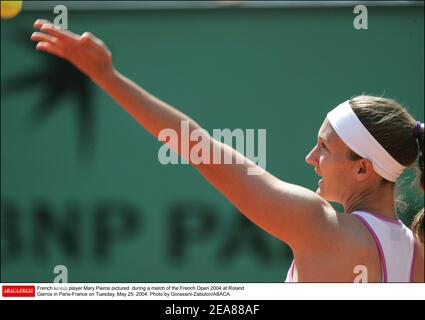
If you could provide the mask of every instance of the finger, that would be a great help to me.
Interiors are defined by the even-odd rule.
[[[43,42],[41,41],[48,42],[54,44],[56,40],[56,38],[50,35],[44,33],[38,32],[34,32],[31,36],[31,40],[39,42]]]
[[[44,24],[40,29],[40,30],[49,34],[59,39],[75,40],[79,40],[79,36],[69,31],[61,29],[51,24]]]
[[[64,58],[65,58],[65,56],[63,50],[56,46],[51,43],[42,41],[44,42],[39,42],[36,47],[36,50],[40,51],[44,51],[59,57]]]
[[[89,32],[86,32],[82,34],[83,35],[79,38],[79,42],[83,45],[88,46],[92,46],[98,44],[103,45],[103,42],[99,39]]]
[[[94,36],[89,32],[84,32],[80,38],[80,42],[85,43],[93,43],[94,41]]]
[[[33,27],[39,29],[45,24],[53,24],[49,21],[44,19],[37,19],[33,25]]]

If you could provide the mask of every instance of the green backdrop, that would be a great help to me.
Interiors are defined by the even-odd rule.
[[[291,260],[290,249],[241,217],[227,200],[188,165],[162,166],[157,159],[159,144],[107,96],[64,63],[34,50],[30,39],[32,22],[38,17],[53,20],[53,12],[25,12],[1,25],[1,282],[53,282],[55,265],[66,265],[70,282],[282,282]],[[398,99],[420,120],[424,120],[424,7],[369,7],[369,29],[360,31],[353,28],[353,7],[338,8],[104,11],[69,11],[69,28],[78,33],[90,30],[110,47],[119,70],[151,92],[190,115],[210,132],[215,128],[267,129],[267,170],[284,180],[314,189],[318,181],[313,169],[304,162],[305,156],[314,144],[318,130],[327,112],[341,101],[361,93],[381,95]],[[423,204],[423,197],[408,185],[411,176],[407,175],[404,193],[408,207],[399,214],[407,224]]]

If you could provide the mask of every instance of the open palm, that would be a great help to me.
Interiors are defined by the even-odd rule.
[[[99,79],[106,73],[113,71],[112,58],[112,54],[103,42],[88,32],[79,35],[66,30],[60,29],[50,22],[46,20],[37,19],[34,24],[34,28],[38,29],[42,32],[34,32],[31,37],[32,40],[38,42],[36,48],[38,50],[47,52],[67,60],[77,67],[80,70],[94,80]]]

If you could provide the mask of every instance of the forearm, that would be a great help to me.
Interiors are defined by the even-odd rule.
[[[93,79],[97,84],[123,108],[143,127],[154,136],[157,138],[162,129],[172,129],[178,134],[180,142],[181,124],[183,120],[189,122],[189,132],[201,128],[199,124],[182,112],[157,98],[117,71],[114,70],[97,79]],[[182,150],[178,150],[177,146],[169,146],[180,155]]]

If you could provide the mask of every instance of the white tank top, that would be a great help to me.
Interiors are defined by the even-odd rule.
[[[412,231],[408,228],[399,220],[394,220],[367,212],[361,211],[355,211],[352,214],[362,221],[368,229],[376,243],[380,257],[382,272],[382,282],[412,282],[413,267],[415,262],[416,251],[414,237]],[[287,277],[285,282],[293,282],[294,263],[293,261],[288,272]]]

